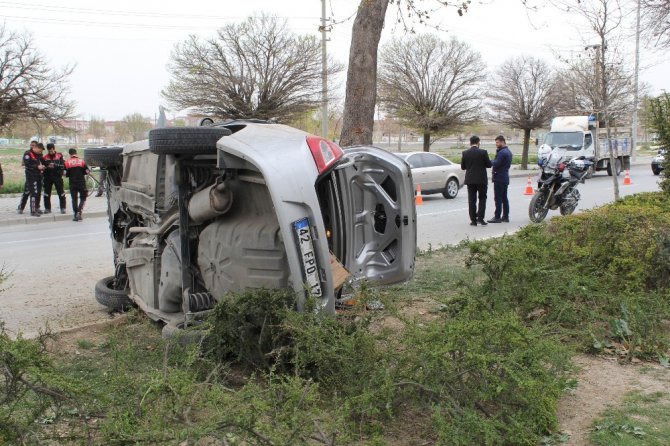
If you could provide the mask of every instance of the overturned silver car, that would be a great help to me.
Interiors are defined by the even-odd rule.
[[[296,310],[302,310],[306,296],[313,296],[324,313],[333,313],[342,290],[334,280],[334,269],[345,267],[351,280],[383,284],[405,281],[413,275],[416,245],[416,216],[410,168],[401,158],[375,147],[357,147],[343,150],[333,142],[283,125],[246,121],[232,121],[205,127],[166,128],[151,130],[148,139],[125,146],[85,149],[85,162],[107,171],[106,185],[115,274],[99,281],[94,289],[97,301],[114,310],[136,305],[152,318],[174,326],[197,319],[227,295],[249,288],[292,288],[296,293]]]

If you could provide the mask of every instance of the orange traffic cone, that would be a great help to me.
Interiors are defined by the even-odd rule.
[[[421,192],[421,187],[419,183],[417,186],[417,187],[415,199],[415,204],[418,205],[422,205],[423,203],[423,198]]]
[[[527,184],[524,195],[534,195],[535,192],[534,191],[531,178],[531,174],[530,176],[529,174]]]
[[[626,169],[625,174],[623,185],[631,185],[632,183],[630,176],[629,170],[627,170]]]

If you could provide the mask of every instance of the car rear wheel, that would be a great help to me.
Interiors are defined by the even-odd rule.
[[[455,178],[450,178],[447,182],[444,189],[443,194],[444,198],[448,199],[452,199],[456,197],[458,194],[459,188],[459,184],[457,179]]]
[[[654,175],[659,175],[661,170],[659,167],[652,165],[652,171]]]
[[[185,155],[216,154],[216,143],[221,137],[230,135],[232,133],[229,129],[222,127],[178,127],[176,128],[166,128],[154,129],[149,132],[149,145],[151,153],[160,154],[178,154]]]
[[[92,167],[109,168],[122,166],[122,155],[123,147],[100,147],[98,148],[88,148],[84,150],[84,160],[88,166]]]
[[[128,290],[120,290],[114,289],[115,276],[109,276],[98,281],[95,286],[95,297],[98,302],[103,305],[114,311],[124,311],[132,307],[134,303],[129,299]]]

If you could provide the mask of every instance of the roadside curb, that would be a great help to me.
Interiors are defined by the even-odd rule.
[[[58,221],[63,221],[72,220],[72,214],[44,214],[39,217],[18,217],[0,221],[0,227],[24,224],[35,224],[48,223]],[[107,216],[107,211],[94,211],[83,214],[85,218],[102,217]]]

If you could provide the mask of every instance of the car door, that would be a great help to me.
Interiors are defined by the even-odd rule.
[[[445,187],[447,177],[448,161],[435,154],[429,153],[420,154],[422,160],[425,184],[424,189],[432,191],[442,189]]]
[[[426,181],[424,168],[422,159],[419,153],[415,153],[407,156],[406,161],[410,166],[412,174],[414,186],[415,190],[417,185],[421,185],[422,190],[426,190]]]
[[[384,284],[400,282],[410,278],[414,270],[416,246],[416,213],[411,169],[403,160],[389,152],[375,147],[357,147],[344,150],[345,156],[334,171],[339,200],[339,216],[343,221],[340,239],[334,248],[338,257],[355,278],[365,278],[374,283]]]

